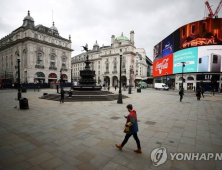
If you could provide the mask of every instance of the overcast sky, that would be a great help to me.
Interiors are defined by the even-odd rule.
[[[205,8],[204,0],[40,0],[36,1],[32,0],[0,0],[0,38],[4,37],[23,24],[23,18],[27,15],[27,11],[30,10],[31,15],[35,21],[35,25],[41,24],[48,27],[52,26],[52,9],[53,11],[53,19],[61,37],[68,38],[70,34],[72,38],[72,47],[75,51],[72,53],[72,57],[80,53],[83,48],[79,47],[88,43],[90,50],[97,39],[100,46],[105,45],[110,45],[111,41],[111,35],[120,36],[122,32],[126,36],[130,39],[130,31],[134,29],[135,35],[135,46],[138,48],[144,48],[148,57],[153,60],[153,46],[155,45],[179,27],[188,23],[203,19]],[[209,2],[214,12],[219,3],[220,0],[210,0]],[[222,11],[219,12],[219,17],[222,17]]]

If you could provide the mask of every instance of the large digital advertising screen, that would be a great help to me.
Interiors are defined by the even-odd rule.
[[[155,66],[160,63],[162,59],[172,54],[173,63],[172,64],[172,74],[181,73],[182,71],[182,66],[181,62],[185,62],[184,73],[191,72],[222,72],[222,49],[221,51],[222,45],[222,18],[215,18],[213,19],[202,20],[196,22],[190,23],[181,27],[175,31],[155,46],[154,47],[154,65],[153,69],[155,73],[153,75],[154,77],[163,75],[162,73],[155,72]]]
[[[173,58],[173,72],[174,74],[183,72],[182,71],[182,65],[184,65],[180,62],[185,62],[185,66],[183,71],[184,73],[189,72],[196,72],[197,70],[197,61],[198,51],[198,47],[194,47],[192,48],[181,50],[179,51],[174,53]]]
[[[167,75],[173,74],[173,54],[171,54],[158,60],[154,62],[153,69],[153,75],[154,77],[158,76]]]

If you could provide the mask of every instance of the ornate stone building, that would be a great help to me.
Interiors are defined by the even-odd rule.
[[[58,30],[55,26],[54,21],[52,27],[49,28],[42,25],[34,25],[34,19],[30,16],[30,12],[28,10],[28,15],[24,18],[22,26],[18,28],[11,33],[0,40],[0,77],[11,79],[13,81],[17,81],[17,55],[19,54],[21,62],[20,65],[21,83],[26,82],[30,83],[37,82],[46,82],[56,81],[60,79],[60,72],[65,81],[71,81],[71,52],[73,51],[71,48],[71,39],[70,35],[68,40],[60,36]]]
[[[107,83],[111,86],[117,85],[119,80],[120,62],[120,57],[119,53],[121,48],[123,52],[122,63],[122,85],[129,85],[130,77],[131,79],[132,85],[135,85],[135,82],[147,77],[147,72],[146,53],[144,49],[135,47],[134,36],[134,31],[130,31],[130,39],[123,35],[116,38],[112,34],[111,41],[111,46],[104,46],[104,44],[101,48],[97,42],[93,45],[93,49],[88,52],[89,58],[91,62],[91,69],[95,70],[96,76],[96,81],[98,85],[101,84]],[[85,65],[84,62],[86,59],[86,53],[82,53],[78,55],[71,58],[72,62],[73,76],[74,81],[78,82],[80,78],[79,73],[80,70],[84,69]]]

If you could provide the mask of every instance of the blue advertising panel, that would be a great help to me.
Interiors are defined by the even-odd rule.
[[[173,73],[182,73],[182,63],[180,62],[185,62],[184,73],[189,72],[197,72],[198,51],[198,47],[195,47],[191,48],[185,49],[174,53],[173,66]]]
[[[162,57],[168,56],[169,55],[173,53],[174,51],[173,46],[174,48],[173,41],[173,34],[172,34],[166,38],[162,41]]]

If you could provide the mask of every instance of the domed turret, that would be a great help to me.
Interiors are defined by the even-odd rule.
[[[58,30],[55,26],[54,21],[52,27],[50,27],[51,30],[58,31]]]
[[[30,11],[28,11],[28,15],[25,17],[23,21],[23,25],[22,26],[26,27],[30,27],[30,28],[34,27],[34,20],[30,15]]]
[[[97,39],[95,43],[93,46],[93,51],[99,51],[99,44],[97,43]]]
[[[97,42],[97,39],[94,45],[95,46],[99,46]]]
[[[126,37],[122,35],[124,34],[122,32],[121,36],[116,38],[117,41],[128,41],[130,40]]]
[[[28,11],[28,15],[23,19],[26,20],[30,20],[34,22],[34,20],[30,15],[30,11]]]

